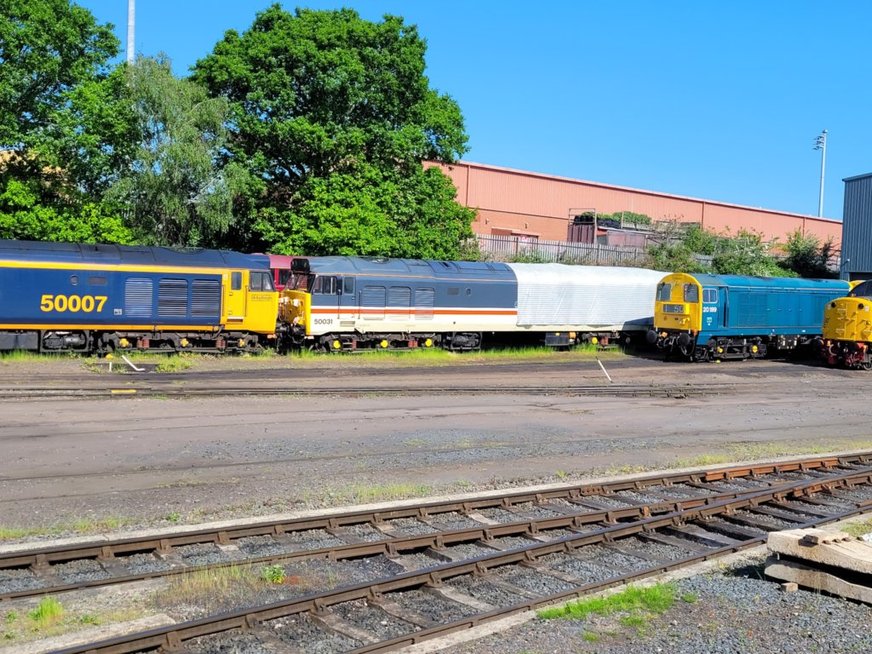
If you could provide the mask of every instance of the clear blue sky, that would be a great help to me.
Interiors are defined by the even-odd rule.
[[[301,4],[282,3],[288,11],[300,6],[316,9],[355,8],[365,19],[378,20],[386,13],[402,16],[428,41],[427,73],[433,87],[452,96],[462,108],[470,143],[464,160],[812,215],[817,213],[821,154],[811,148],[822,128],[829,131],[824,216],[842,219],[843,178],[872,171],[872,122],[869,115],[872,69],[872,2],[860,0],[829,3],[807,0],[739,0],[735,2],[556,0],[534,3],[511,0],[380,0],[333,2],[314,0]],[[267,0],[137,0],[136,52],[149,55],[165,52],[182,76],[196,60],[208,54],[227,29],[247,30],[257,12],[273,3]],[[75,0],[92,11],[100,22],[112,22],[120,39],[125,44],[127,0]]]

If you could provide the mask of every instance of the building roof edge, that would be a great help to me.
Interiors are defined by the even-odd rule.
[[[685,196],[649,190],[591,181],[582,179],[522,170],[475,162],[461,160],[451,164],[433,162],[445,166],[464,166],[538,178],[585,184],[602,188],[630,192],[641,193],[661,197],[702,203],[706,204],[738,209],[759,211],[767,213],[794,217],[842,225],[842,221],[836,219],[783,211],[761,207],[757,207],[689,196]]]

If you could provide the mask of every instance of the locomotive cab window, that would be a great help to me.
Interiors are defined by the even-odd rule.
[[[868,281],[865,281],[857,285],[849,294],[852,297],[867,297],[872,298],[872,280]]]
[[[703,289],[703,303],[718,303],[718,289],[706,288],[708,289]]]
[[[242,272],[231,272],[231,290],[238,291],[242,289]]]
[[[693,303],[699,302],[699,287],[694,284],[684,284],[683,292],[683,296],[684,302]]]
[[[250,272],[250,282],[249,286],[251,291],[273,291],[274,288],[270,274],[262,272]]]
[[[657,300],[663,302],[669,302],[671,298],[672,285],[668,283],[659,283],[657,290]]]
[[[333,276],[316,276],[312,286],[312,294],[329,295],[334,295],[338,294],[338,279]]]
[[[343,281],[343,294],[349,295],[353,295],[355,291],[355,279],[352,277],[345,277]]]

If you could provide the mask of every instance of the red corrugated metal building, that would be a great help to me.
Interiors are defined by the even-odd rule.
[[[458,190],[458,202],[477,210],[477,217],[472,226],[475,233],[483,235],[494,234],[525,236],[531,239],[567,241],[574,217],[585,213],[610,214],[626,211],[647,215],[656,221],[669,220],[701,224],[703,228],[719,233],[729,230],[734,234],[741,229],[757,231],[767,240],[778,239],[782,241],[797,229],[820,238],[822,242],[832,238],[837,247],[841,243],[842,223],[834,220],[644,190],[515,170],[470,162],[459,162],[450,166],[438,165],[453,181]]]

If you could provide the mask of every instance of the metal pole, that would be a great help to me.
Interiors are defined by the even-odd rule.
[[[128,0],[128,16],[127,33],[126,56],[126,60],[128,64],[132,64],[134,60],[135,23],[135,0]]]
[[[826,156],[827,135],[827,131],[825,128],[820,135],[816,138],[814,150],[821,150],[821,171],[820,178],[819,201],[818,217],[823,217],[824,189]]]

